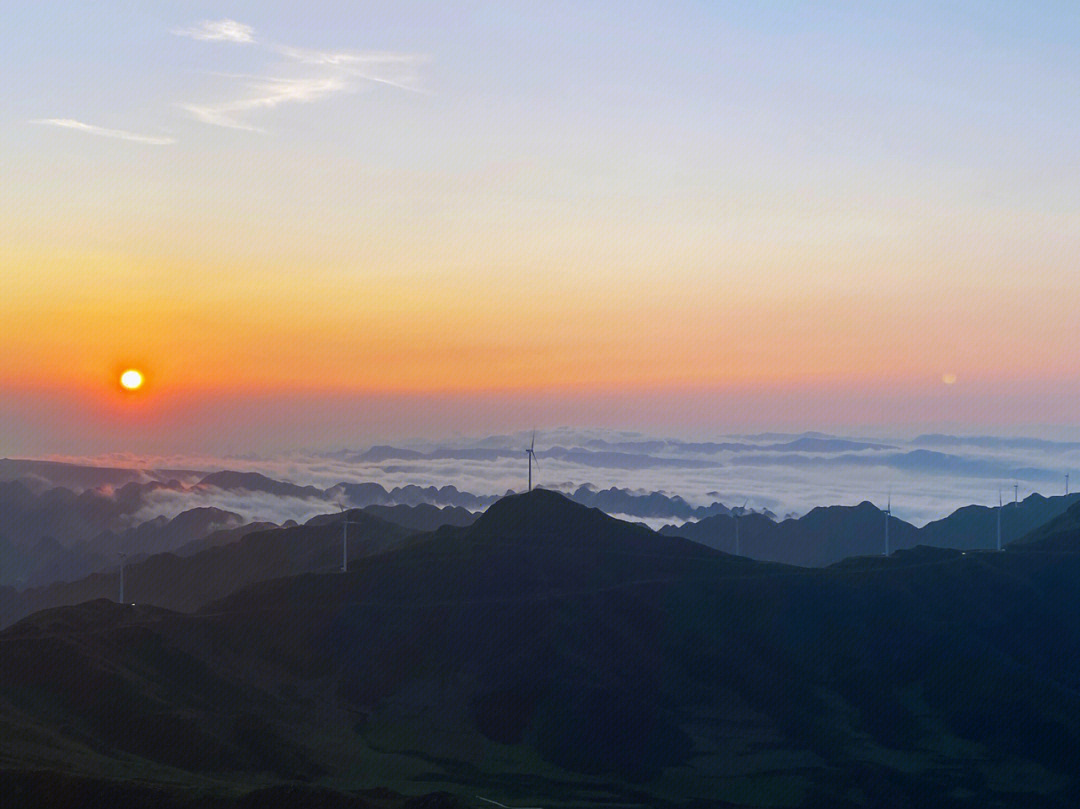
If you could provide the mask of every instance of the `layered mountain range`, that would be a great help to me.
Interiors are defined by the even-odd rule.
[[[313,571],[249,584],[187,612],[99,600],[35,613],[0,633],[0,781],[24,788],[42,771],[58,772],[88,801],[134,785],[166,806],[228,805],[277,793],[282,805],[372,806],[424,793],[462,805],[587,806],[1073,806],[1080,796],[1080,503],[998,552],[917,547],[815,569],[753,561],[609,517],[550,491],[501,498],[472,524],[419,533],[355,511],[357,549],[346,574],[333,569],[343,516],[332,514],[303,526],[259,532],[186,558],[232,549],[188,580],[188,584],[251,559],[295,559]]]

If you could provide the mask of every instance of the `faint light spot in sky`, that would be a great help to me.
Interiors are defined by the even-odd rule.
[[[942,380],[944,384],[949,385],[955,384],[957,380],[957,376],[953,373],[944,373],[942,376]]]

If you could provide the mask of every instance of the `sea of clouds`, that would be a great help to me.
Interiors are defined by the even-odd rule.
[[[867,500],[883,507],[890,495],[895,516],[920,526],[969,503],[996,504],[998,495],[1011,500],[1016,484],[1020,499],[1034,491],[1049,496],[1063,493],[1065,472],[1080,468],[1080,443],[1017,438],[933,436],[899,439],[888,436],[836,437],[818,433],[711,436],[707,442],[676,441],[637,433],[564,429],[539,431],[535,436],[538,462],[532,473],[535,485],[568,491],[585,484],[601,489],[612,487],[680,496],[693,505],[723,504],[797,516],[820,505],[851,505]],[[273,457],[141,456],[115,455],[55,460],[146,469],[192,470],[191,483],[201,474],[226,469],[259,472],[274,479],[326,489],[340,482],[377,482],[389,490],[399,485],[451,486],[481,496],[496,496],[526,488],[529,433],[469,438],[458,436],[439,442],[396,444],[402,458],[386,448],[372,454],[366,446],[329,453],[299,452]],[[140,517],[169,516],[197,506],[214,506],[241,514],[246,520],[301,521],[329,510],[326,498],[276,497],[265,493],[210,489],[191,491],[162,490],[149,494]],[[672,521],[660,517],[646,521],[657,526]]]

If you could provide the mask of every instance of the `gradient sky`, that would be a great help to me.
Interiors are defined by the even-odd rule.
[[[0,38],[0,453],[314,448],[452,431],[481,433],[555,423],[638,428],[682,435],[760,428],[951,427],[964,432],[1075,429],[1080,376],[1080,7],[1067,2],[462,2],[260,3],[22,3],[6,8]],[[121,393],[115,379],[129,365],[145,370],[149,385],[137,395]]]

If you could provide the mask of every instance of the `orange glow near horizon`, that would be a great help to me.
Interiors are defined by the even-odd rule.
[[[0,369],[12,389],[96,390],[113,374],[114,361],[136,342],[153,369],[158,394],[255,394],[266,392],[444,393],[523,390],[598,391],[738,389],[751,385],[790,390],[833,384],[853,384],[878,389],[952,377],[959,380],[1040,378],[1069,373],[1079,357],[1065,338],[1071,333],[1073,305],[1068,296],[1016,296],[1009,289],[941,290],[934,296],[903,287],[835,293],[798,289],[783,292],[737,288],[727,276],[695,275],[684,284],[694,294],[676,294],[657,277],[631,272],[619,281],[602,275],[577,279],[558,272],[542,279],[441,278],[387,274],[323,284],[312,283],[315,273],[281,274],[271,288],[256,283],[261,267],[238,267],[220,283],[193,286],[176,280],[190,277],[197,270],[170,262],[134,262],[90,256],[77,263],[92,270],[93,283],[59,284],[75,261],[25,262],[5,280],[14,293],[0,301]],[[36,280],[52,275],[57,283],[43,296]]]

